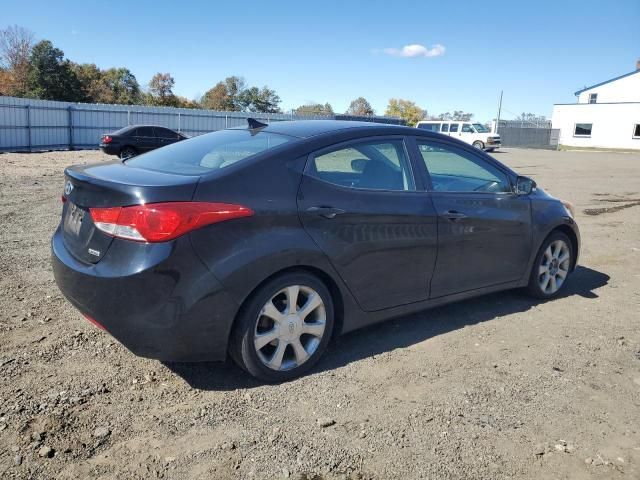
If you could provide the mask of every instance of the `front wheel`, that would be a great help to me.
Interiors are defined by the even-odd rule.
[[[472,145],[476,148],[482,150],[484,149],[484,143],[481,141],[474,141]]]
[[[231,357],[246,371],[260,380],[271,383],[287,381],[302,375],[316,363],[324,352],[331,337],[334,323],[334,309],[331,296],[325,285],[316,277],[307,273],[301,272],[285,274],[275,278],[261,287],[250,297],[237,318],[230,347]]]
[[[528,287],[527,288],[529,294],[537,298],[549,299],[557,296],[566,283],[568,277],[570,272],[573,255],[571,242],[567,236],[560,232],[556,232],[549,235],[539,250],[532,268]]]

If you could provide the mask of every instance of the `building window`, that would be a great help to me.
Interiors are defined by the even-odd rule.
[[[574,136],[579,137],[589,137],[591,136],[592,128],[592,124],[590,123],[576,123],[575,126],[574,132]]]
[[[634,125],[633,138],[636,139],[640,139],[640,124],[636,124]]]
[[[590,104],[594,104],[597,103],[597,98],[598,94],[596,93],[591,93],[593,94],[589,94],[589,99],[588,103]]]

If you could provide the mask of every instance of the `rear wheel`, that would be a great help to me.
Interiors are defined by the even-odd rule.
[[[560,232],[556,232],[549,235],[541,247],[536,257],[529,280],[528,291],[530,295],[538,298],[549,299],[557,296],[565,284],[570,272],[573,255],[571,243],[568,237],[564,234]]]
[[[273,383],[290,380],[301,375],[310,369],[319,359],[330,340],[334,322],[334,311],[331,295],[323,283],[313,275],[305,273],[289,273],[275,278],[258,289],[243,308],[237,319],[230,347],[232,359],[253,376],[263,381]]]
[[[481,141],[474,141],[472,145],[476,148],[482,150],[484,149],[484,143]]]
[[[137,153],[136,149],[130,146],[127,146],[121,149],[119,156],[121,159],[125,159],[136,156],[138,154]]]

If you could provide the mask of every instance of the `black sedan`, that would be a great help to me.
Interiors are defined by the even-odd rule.
[[[188,138],[183,134],[165,127],[142,125],[133,125],[125,127],[114,132],[102,135],[99,146],[100,150],[109,155],[116,155],[123,159],[129,158]]]
[[[577,263],[580,238],[570,205],[553,197],[485,153],[451,137],[407,127],[343,121],[278,122],[267,126],[252,121],[248,128],[230,129],[204,135],[124,161],[66,168],[62,220],[52,239],[53,268],[57,284],[70,302],[94,324],[103,328],[136,354],[166,361],[199,361],[224,360],[228,354],[249,373],[265,381],[276,382],[299,376],[317,362],[332,337],[389,318],[495,291],[523,287],[533,296],[549,300],[560,293]]]

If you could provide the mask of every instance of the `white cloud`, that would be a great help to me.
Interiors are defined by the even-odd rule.
[[[397,48],[387,48],[383,49],[384,53],[392,56],[412,58],[419,57],[436,57],[444,55],[446,48],[440,44],[436,44],[429,48],[420,44],[409,44],[399,49]]]

